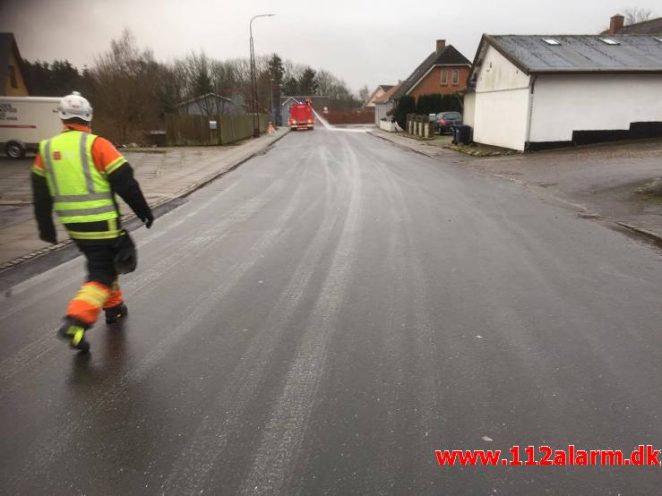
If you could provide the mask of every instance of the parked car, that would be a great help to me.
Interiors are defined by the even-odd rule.
[[[463,125],[462,115],[458,112],[452,111],[447,112],[442,112],[437,114],[436,123],[439,134],[443,134],[445,132],[450,132],[452,126],[457,125]]]

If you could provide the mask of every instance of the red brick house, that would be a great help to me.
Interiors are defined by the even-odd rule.
[[[467,86],[467,82],[472,63],[451,45],[446,45],[445,40],[437,40],[435,49],[413,72],[402,84],[397,93],[396,99],[406,94],[416,98],[422,95],[437,94],[452,94],[464,91]]]
[[[608,34],[612,35],[619,34],[654,35],[662,35],[662,17],[648,20],[642,22],[626,25],[624,16],[618,14],[611,17],[609,29],[600,34]]]

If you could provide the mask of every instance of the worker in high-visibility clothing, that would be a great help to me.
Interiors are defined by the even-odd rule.
[[[128,314],[118,282],[116,259],[119,239],[125,234],[121,229],[119,211],[114,195],[118,194],[144,223],[147,228],[151,227],[154,218],[128,162],[109,141],[91,133],[92,107],[77,91],[61,99],[58,109],[59,116],[63,123],[63,132],[52,138],[41,142],[31,173],[35,215],[41,240],[55,244],[57,240],[52,214],[53,209],[70,236],[87,260],[88,279],[69,303],[62,326],[58,331],[58,336],[69,341],[71,347],[86,352],[90,344],[85,339],[85,333],[96,321],[103,309],[107,323],[115,323]]]

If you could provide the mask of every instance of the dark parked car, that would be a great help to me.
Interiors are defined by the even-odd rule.
[[[462,115],[458,112],[452,111],[447,112],[442,112],[437,114],[436,119],[437,129],[440,134],[451,131],[451,126],[463,124]]]

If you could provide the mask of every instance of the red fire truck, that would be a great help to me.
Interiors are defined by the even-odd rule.
[[[314,129],[314,116],[312,104],[309,99],[308,101],[295,103],[290,107],[289,116],[289,125],[292,130],[299,129]]]

